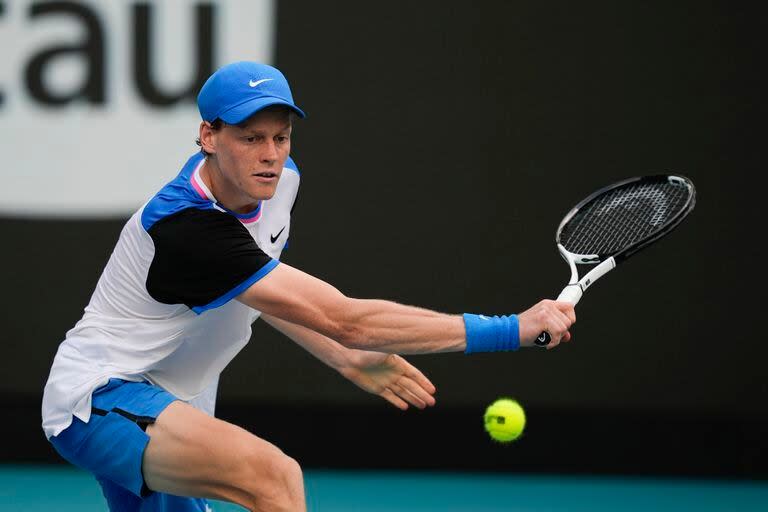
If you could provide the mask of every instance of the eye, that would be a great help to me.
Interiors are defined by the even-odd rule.
[[[247,136],[243,139],[248,143],[253,143],[256,141],[256,137],[254,136]]]
[[[284,135],[282,136],[278,136],[276,137],[276,141],[281,144],[285,143],[289,141],[289,137]]]

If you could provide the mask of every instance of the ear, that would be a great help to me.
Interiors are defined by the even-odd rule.
[[[208,121],[202,121],[199,128],[199,138],[201,147],[207,154],[215,154],[216,140],[216,131]]]

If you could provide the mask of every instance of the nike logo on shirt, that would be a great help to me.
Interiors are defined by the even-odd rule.
[[[278,233],[277,235],[270,235],[271,244],[272,243],[274,244],[280,236],[284,230],[285,229],[285,225]]]

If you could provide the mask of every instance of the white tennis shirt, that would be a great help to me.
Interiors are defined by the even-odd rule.
[[[233,299],[275,267],[289,236],[291,213],[298,191],[300,176],[295,163],[289,158],[285,165],[274,196],[247,215],[232,213],[219,205],[198,174],[205,157],[199,153],[189,159],[177,177],[165,186],[127,221],[81,320],[69,331],[58,349],[45,387],[42,408],[43,428],[47,437],[56,436],[70,425],[74,416],[85,422],[91,417],[91,393],[114,377],[132,381],[148,381],[212,414],[219,374],[251,338],[251,325],[261,313]]]

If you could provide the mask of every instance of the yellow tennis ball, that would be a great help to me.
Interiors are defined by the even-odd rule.
[[[493,402],[486,410],[484,416],[485,429],[494,440],[504,443],[512,441],[518,438],[522,433],[524,429],[526,421],[525,412],[518,402],[509,398],[500,398]]]

